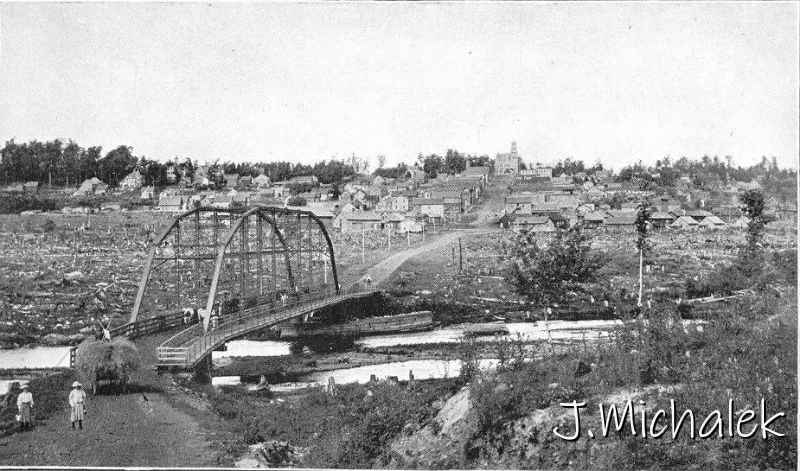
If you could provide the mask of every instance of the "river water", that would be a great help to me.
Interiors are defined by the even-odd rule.
[[[499,336],[491,335],[473,337],[476,342],[491,342],[500,339],[520,339],[526,341],[546,341],[548,326],[552,340],[559,341],[595,341],[607,336],[610,330],[622,324],[616,320],[588,320],[584,321],[551,321],[546,325],[544,321],[536,322],[468,324],[450,326],[429,331],[364,337],[356,341],[357,346],[375,348],[411,345],[459,343],[466,331],[477,326],[486,327],[504,326],[509,334]],[[410,360],[412,361],[393,362],[312,373],[301,377],[295,382],[269,385],[271,391],[278,392],[287,392],[308,387],[327,385],[331,377],[338,384],[367,383],[373,375],[379,379],[395,376],[401,380],[407,380],[411,371],[416,380],[437,379],[457,376],[461,369],[461,360]],[[220,359],[246,356],[277,356],[290,354],[290,343],[279,341],[258,341],[238,340],[227,343],[227,352],[214,352],[213,359],[220,363],[225,363]],[[239,376],[212,377],[212,384],[232,386],[241,384]],[[498,360],[480,360],[479,368],[493,368]]]
[[[70,347],[66,346],[55,347],[41,346],[36,347],[0,350],[0,368],[6,369],[25,368],[40,368],[69,367],[69,357]],[[21,385],[29,382],[28,378],[2,377],[0,380],[0,396],[6,394],[13,382],[19,382]]]
[[[8,369],[19,368],[40,368],[69,367],[69,358],[70,346],[36,346],[38,347],[0,350],[0,368]]]
[[[295,382],[286,383],[270,384],[269,389],[274,392],[290,392],[309,387],[326,386],[332,377],[336,384],[367,383],[373,375],[379,380],[394,376],[401,380],[409,380],[409,372],[413,372],[414,380],[422,380],[448,378],[459,376],[462,364],[460,360],[409,360],[411,361],[393,362],[329,371],[317,372],[302,376]],[[221,376],[212,378],[212,384],[219,386],[234,386],[241,385],[240,376]],[[479,369],[490,369],[496,367],[497,363],[496,359],[479,360]],[[251,389],[255,385],[248,385]]]
[[[586,320],[582,321],[540,321],[536,322],[472,324],[456,325],[430,331],[365,337],[356,341],[356,345],[370,348],[443,343],[457,343],[462,339],[466,330],[477,326],[492,326],[505,325],[509,334],[499,336],[491,335],[474,337],[477,342],[492,342],[501,339],[520,339],[526,341],[547,341],[547,329],[554,341],[592,342],[608,337],[611,330],[623,324],[618,320]],[[392,362],[313,373],[302,376],[295,382],[269,385],[270,390],[276,392],[288,392],[308,387],[327,385],[331,377],[337,384],[358,383],[367,383],[373,374],[379,379],[395,376],[401,380],[407,380],[411,370],[415,379],[420,380],[453,377],[459,374],[461,367],[460,360],[411,360],[413,361]],[[259,341],[237,340],[227,344],[227,352],[214,352],[214,360],[242,356],[277,356],[289,354],[290,343],[279,341]],[[212,377],[212,384],[233,386],[242,384],[239,376]],[[497,359],[480,360],[479,367],[483,369],[496,367]],[[685,328],[704,321],[683,321]],[[252,389],[254,385],[247,385]]]
[[[547,328],[542,320],[538,322],[464,324],[426,331],[409,333],[382,335],[365,337],[354,342],[359,347],[374,348],[445,343],[458,343],[463,337],[466,330],[479,326],[505,326],[509,333],[500,338],[513,339],[519,338],[525,341],[539,341],[547,339]],[[617,320],[588,320],[584,321],[548,321],[552,339],[558,341],[568,341],[595,340],[607,336],[610,330],[622,324]],[[268,341],[237,340],[226,343],[227,351],[213,352],[212,359],[217,360],[224,358],[252,356],[276,356],[289,355],[291,343],[284,341]],[[480,342],[497,341],[498,337],[490,335],[474,337],[475,341]]]

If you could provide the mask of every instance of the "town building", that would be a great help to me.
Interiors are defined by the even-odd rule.
[[[520,168],[520,157],[518,153],[516,142],[512,142],[510,152],[508,153],[498,153],[495,159],[494,167],[495,175],[518,175]]]
[[[444,202],[442,199],[422,198],[418,198],[413,201],[414,208],[418,210],[419,215],[425,217],[427,220],[435,222],[441,222],[445,216]]]
[[[685,229],[694,228],[698,226],[698,222],[694,219],[688,216],[680,216],[669,226],[678,229]]]
[[[141,189],[140,195],[140,199],[143,200],[153,200],[155,196],[155,190],[154,186],[146,186]]]
[[[650,215],[650,222],[654,228],[659,229],[666,227],[672,223],[675,218],[670,214],[666,212],[662,212],[658,211]]]
[[[120,189],[124,191],[134,191],[138,190],[143,186],[144,182],[144,178],[137,168],[130,173],[126,176],[123,179],[120,183]]]
[[[98,195],[105,194],[107,190],[108,185],[96,177],[94,177],[84,180],[80,186],[73,195],[75,197]]]
[[[223,178],[225,182],[226,187],[231,188],[235,188],[238,184],[239,178],[239,174],[233,173],[231,174],[223,174]]]
[[[182,196],[178,195],[166,194],[162,193],[159,198],[158,209],[162,211],[182,211],[184,207],[184,200]]]
[[[519,232],[525,231],[534,232],[555,232],[555,225],[549,217],[537,216],[517,216],[513,218],[511,225],[512,230]]]
[[[348,233],[366,231],[381,230],[383,226],[383,218],[377,213],[364,211],[366,212],[359,212],[341,213],[338,218],[340,220],[334,225],[338,225],[342,233]]]
[[[261,174],[253,179],[253,183],[256,187],[260,189],[269,188],[270,186],[270,178],[264,174]]]

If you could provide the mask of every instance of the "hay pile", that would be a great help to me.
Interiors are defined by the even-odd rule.
[[[75,360],[75,368],[81,381],[94,389],[98,380],[114,380],[124,385],[132,373],[140,367],[141,361],[137,347],[129,340],[120,337],[114,339],[110,342],[97,341],[93,340],[81,343],[77,348]]]

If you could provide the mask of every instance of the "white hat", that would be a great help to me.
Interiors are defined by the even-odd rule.
[[[72,385],[73,389],[75,387],[81,387],[81,383],[80,383],[77,381],[73,382]]]
[[[22,384],[21,387],[23,389],[28,389],[29,387],[30,386],[26,383],[24,384]]]

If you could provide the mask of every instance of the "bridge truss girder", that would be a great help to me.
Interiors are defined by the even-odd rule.
[[[238,308],[278,301],[282,295],[293,296],[320,290],[338,292],[339,286],[332,243],[324,225],[312,212],[298,209],[260,206],[248,210],[211,208],[200,208],[181,214],[163,232],[148,255],[130,319],[131,323],[151,313],[175,312],[187,307],[206,309],[210,312],[225,303],[224,309]]]

